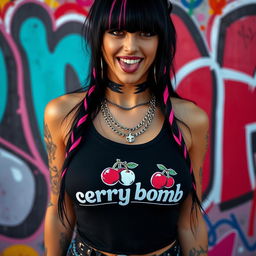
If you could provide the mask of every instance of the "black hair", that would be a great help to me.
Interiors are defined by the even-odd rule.
[[[196,204],[202,209],[201,205],[196,193],[196,188],[194,175],[192,169],[191,163],[183,137],[177,123],[177,119],[174,115],[170,97],[181,98],[173,89],[171,81],[171,76],[175,76],[173,61],[176,49],[176,35],[175,28],[171,19],[170,15],[172,8],[172,4],[167,0],[95,0],[84,23],[84,35],[89,44],[91,52],[91,56],[90,67],[87,91],[85,98],[70,111],[68,115],[76,109],[74,119],[69,132],[66,136],[69,136],[66,148],[66,157],[63,165],[59,199],[58,202],[58,210],[61,221],[64,223],[64,217],[67,218],[66,214],[64,198],[65,194],[65,179],[69,164],[72,157],[76,152],[84,138],[84,133],[87,126],[97,114],[99,111],[101,103],[105,95],[107,77],[106,73],[107,66],[103,59],[102,48],[103,36],[107,30],[112,29],[125,30],[132,33],[138,31],[149,32],[157,34],[159,38],[158,48],[155,60],[149,70],[148,79],[151,83],[150,90],[156,97],[162,111],[170,123],[170,128],[176,142],[190,169],[193,182],[192,193],[192,198],[193,202],[191,212],[196,209],[197,210]],[[103,60],[103,71],[101,62]]]

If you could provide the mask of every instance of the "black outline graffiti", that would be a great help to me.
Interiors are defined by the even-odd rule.
[[[209,172],[209,183],[206,189],[203,194],[203,200],[206,198],[212,189],[213,185],[214,165],[214,155],[215,141],[216,133],[214,123],[215,125],[216,117],[217,92],[216,79],[216,75],[215,70],[211,71],[212,75],[212,93],[213,91],[212,100],[212,110],[211,108],[212,113],[211,134],[209,144],[209,146],[211,150]],[[173,14],[174,14],[180,17],[184,22],[187,28],[189,28],[190,34],[197,46],[200,53],[201,53],[202,57],[209,57],[209,52],[201,34],[191,18],[182,8],[177,5],[174,4]]]
[[[217,60],[221,67],[222,65],[223,67],[223,58],[227,33],[226,32],[229,27],[235,22],[244,17],[251,16],[255,16],[256,12],[256,5],[254,4],[249,4],[238,8],[231,12],[221,19],[221,22],[219,32],[219,37],[218,35],[219,40],[217,50]],[[253,197],[253,191],[251,191],[241,196],[228,201],[222,202],[220,204],[220,209],[223,211],[235,207],[248,201],[252,199]]]

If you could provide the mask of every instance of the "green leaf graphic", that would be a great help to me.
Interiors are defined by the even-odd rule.
[[[129,162],[127,165],[127,166],[129,169],[133,169],[139,166],[138,165],[138,164],[133,162]]]
[[[169,170],[169,174],[173,176],[173,175],[177,175],[177,172],[172,169],[167,169]]]
[[[165,171],[163,170],[167,170],[167,168],[165,166],[161,164],[157,164],[157,166],[160,170]]]

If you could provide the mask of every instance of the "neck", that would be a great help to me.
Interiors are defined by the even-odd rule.
[[[106,98],[111,101],[115,103],[124,107],[131,107],[138,104],[144,103],[150,100],[152,96],[151,95],[148,84],[146,81],[146,86],[144,83],[139,85],[119,85],[110,81],[111,85],[107,87],[106,92]]]

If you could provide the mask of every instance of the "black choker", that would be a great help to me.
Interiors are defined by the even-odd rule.
[[[107,83],[107,87],[111,89],[113,91],[119,93],[123,93],[122,90],[123,85],[116,83],[112,81],[108,81]],[[136,94],[140,93],[144,91],[148,88],[150,87],[150,83],[151,82],[147,81],[146,82],[136,85],[136,89],[135,94]]]

